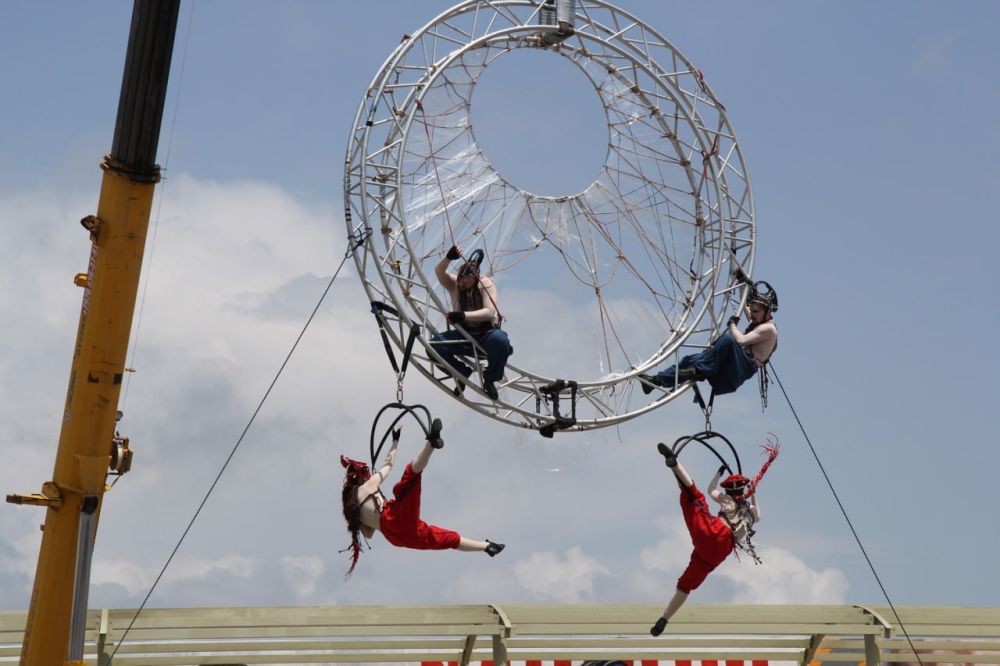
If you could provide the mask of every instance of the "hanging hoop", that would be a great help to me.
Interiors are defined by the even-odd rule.
[[[387,439],[395,427],[405,416],[410,415],[416,420],[428,440],[440,437],[440,426],[435,433],[433,427],[436,419],[432,419],[430,412],[424,405],[418,404],[408,405],[397,402],[387,404],[380,409],[373,422],[370,435],[370,445],[371,467],[374,472],[377,460]],[[377,447],[375,442],[379,421],[386,412],[392,410],[399,410],[400,412],[392,421],[382,435]],[[424,419],[421,418],[420,412],[424,413]]]
[[[679,456],[681,452],[690,442],[695,441],[700,443],[715,455],[715,456],[730,473],[742,474],[742,468],[739,456],[734,446],[730,440],[718,432],[707,430],[695,434],[678,438],[673,445],[671,449],[675,456]],[[713,439],[718,439],[728,447],[735,461],[736,469],[733,470],[722,455],[708,441]]]

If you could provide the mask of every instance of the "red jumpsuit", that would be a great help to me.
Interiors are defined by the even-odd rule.
[[[393,499],[387,501],[381,511],[379,528],[385,537],[393,546],[425,550],[455,549],[459,546],[460,536],[457,532],[428,524],[420,519],[421,474],[413,472],[408,463],[402,478],[393,488]]]
[[[724,519],[710,512],[704,496],[695,485],[690,488],[682,488],[680,498],[681,507],[694,547],[689,564],[677,582],[677,589],[687,594],[698,587],[714,569],[724,561],[735,548],[735,543],[731,529]]]

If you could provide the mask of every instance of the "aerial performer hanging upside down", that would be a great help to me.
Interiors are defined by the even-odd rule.
[[[397,454],[401,429],[393,429],[392,444],[382,467],[373,475],[367,464],[341,455],[341,464],[346,469],[342,493],[343,512],[352,541],[348,548],[351,553],[351,565],[347,575],[353,572],[361,552],[361,536],[368,540],[379,530],[389,543],[398,547],[426,550],[458,549],[462,551],[485,552],[492,558],[504,549],[504,544],[474,540],[463,537],[457,532],[425,523],[420,517],[420,502],[422,490],[422,473],[429,462],[432,452],[444,446],[440,436],[441,422],[435,418],[423,450],[407,466],[400,481],[393,488],[393,499],[386,500],[379,487],[390,473]]]
[[[708,380],[715,394],[720,395],[733,392],[765,365],[776,348],[779,334],[772,315],[778,308],[777,293],[766,283],[752,283],[741,270],[737,268],[736,279],[751,287],[747,302],[746,313],[750,323],[743,333],[737,327],[740,318],[737,314],[729,318],[726,332],[718,338],[710,347],[699,353],[683,357],[677,366],[672,366],[654,375],[640,374],[641,388],[646,395],[652,392],[655,386],[671,388],[678,382]],[[756,284],[766,285],[767,291],[758,291]]]
[[[761,520],[759,504],[756,499],[756,487],[766,471],[778,454],[779,444],[770,442],[763,446],[767,459],[753,481],[739,474],[732,474],[719,483],[720,476],[727,470],[725,464],[720,468],[708,486],[708,495],[721,506],[718,515],[711,514],[705,498],[669,447],[663,443],[657,444],[658,451],[664,456],[666,464],[673,472],[680,487],[680,503],[684,518],[693,543],[693,549],[688,566],[677,581],[676,591],[661,616],[650,629],[651,636],[660,636],[671,618],[683,604],[691,592],[702,584],[709,574],[717,567],[737,548],[747,553],[757,564],[761,562],[750,539],[754,534],[753,525]],[[725,492],[717,489],[720,484]]]
[[[453,245],[435,267],[435,273],[439,281],[449,292],[454,310],[447,313],[447,323],[461,326],[486,354],[487,366],[483,373],[483,391],[493,400],[500,398],[495,384],[502,379],[507,360],[513,351],[507,334],[500,328],[501,318],[497,304],[498,296],[493,278],[479,275],[484,252],[476,249],[455,275],[450,274],[447,269],[451,262],[463,256],[458,246]],[[455,357],[459,356],[476,357],[476,348],[459,330],[452,329],[435,334],[431,340],[432,347],[457,373],[467,380],[474,370]],[[466,382],[459,378],[454,391],[456,395],[461,395]]]

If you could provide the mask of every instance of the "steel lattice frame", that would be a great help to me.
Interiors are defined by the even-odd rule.
[[[643,396],[635,376],[707,346],[745,294],[732,275],[735,264],[752,271],[756,230],[751,188],[742,154],[723,107],[696,68],[661,35],[629,13],[600,0],[577,0],[574,35],[560,42],[555,26],[539,25],[539,5],[529,0],[466,0],[402,40],[364,93],[351,132],[345,167],[345,219],[352,238],[371,232],[353,256],[368,299],[389,304],[400,314],[388,317],[391,342],[403,349],[411,323],[423,327],[410,363],[449,393],[453,380],[433,362],[440,359],[429,345],[430,336],[442,328],[451,301],[434,276],[433,267],[453,242],[468,250],[482,246],[503,295],[506,277],[528,269],[527,261],[536,256],[583,287],[569,297],[594,304],[603,341],[597,372],[569,364],[560,378],[578,382],[576,431],[610,425],[649,411],[677,397],[687,386]],[[609,148],[601,175],[580,194],[549,198],[520,190],[496,171],[478,146],[471,123],[472,92],[484,68],[513,49],[541,49],[569,59],[586,76],[600,97],[608,120]],[[509,362],[498,402],[491,401],[471,383],[461,400],[483,414],[520,427],[540,428],[553,423],[552,405],[541,389],[558,378],[540,375]],[[532,343],[523,336],[514,341],[519,348]],[[562,414],[569,412],[568,395],[562,402]]]

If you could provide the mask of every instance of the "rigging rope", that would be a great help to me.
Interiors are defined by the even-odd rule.
[[[835,489],[792,403],[772,363],[771,364],[771,372],[774,376],[793,415],[826,482],[834,498],[878,585],[918,662],[923,663],[893,603],[876,570]]]
[[[318,311],[347,260],[365,241],[370,234],[370,230],[364,229],[349,237],[349,246],[341,262],[323,291],[315,306],[268,387],[249,420],[197,508],[139,607],[133,616],[114,649],[109,660],[111,662],[153,593],[221,478],[251,427]]]

